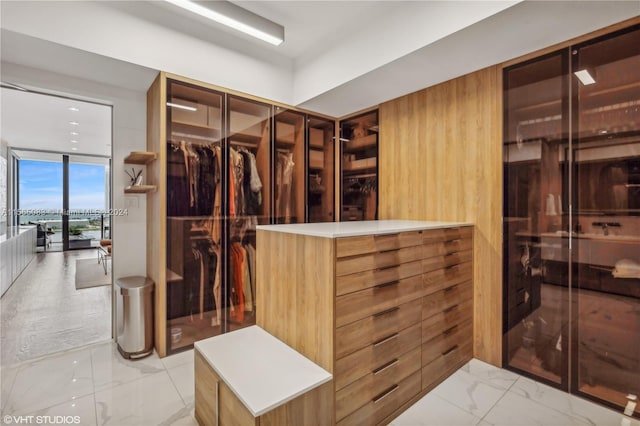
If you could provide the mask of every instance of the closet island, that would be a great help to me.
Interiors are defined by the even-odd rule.
[[[305,356],[333,375],[333,390],[324,405],[332,408],[332,424],[386,424],[473,357],[473,321],[473,227],[471,223],[381,220],[356,222],[268,225],[257,226],[257,280],[257,325]]]

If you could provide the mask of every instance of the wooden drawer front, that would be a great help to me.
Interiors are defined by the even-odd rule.
[[[373,270],[381,268],[386,268],[404,263],[421,260],[423,255],[421,246],[413,246],[400,249],[392,250],[381,252],[376,252],[358,256],[338,259],[336,263],[336,276],[341,276],[369,270]]]
[[[336,295],[339,296],[383,284],[422,274],[422,268],[421,261],[414,262],[406,263],[396,266],[371,270],[343,276],[336,278]]]
[[[422,300],[419,298],[407,303],[400,305],[395,309],[385,311],[381,314],[375,314],[341,327],[336,330],[336,337],[335,346],[337,359],[341,358],[357,350],[369,345],[421,321],[422,316]]]
[[[472,333],[472,324],[470,320],[464,323],[455,325],[446,330],[436,337],[423,343],[422,348],[422,362],[424,366],[432,362],[439,357],[444,356],[462,346],[471,342],[473,338]]]
[[[422,321],[422,337],[423,341],[426,341],[436,337],[446,330],[457,324],[460,324],[471,319],[473,315],[473,301],[469,299],[469,300],[452,306]]]
[[[388,389],[399,381],[414,373],[421,368],[421,349],[418,345],[417,347],[379,367],[354,382],[343,388],[336,393],[336,419],[340,420],[357,409],[366,404],[373,398]]]
[[[437,256],[448,255],[464,251],[468,251],[472,249],[472,239],[453,239],[451,240],[447,240],[440,242],[428,243],[423,246],[423,258],[428,258]]]
[[[336,306],[335,310],[336,320],[336,328],[375,314],[382,314],[385,310],[393,309],[402,304],[418,298],[422,295],[422,276],[418,275],[407,279],[394,281],[353,293],[348,294],[336,297]]]
[[[448,228],[429,230],[423,231],[423,244],[429,244],[437,242],[441,242],[459,239],[472,239],[473,232],[473,228],[469,226],[464,227]]]
[[[470,250],[463,251],[426,258],[422,261],[423,273],[425,273],[444,268],[458,264],[470,262],[472,261],[472,251]]]
[[[414,231],[394,234],[372,235],[353,237],[336,238],[336,255],[338,258],[383,251],[393,250],[405,247],[416,246],[422,245],[422,231]]]
[[[473,353],[472,346],[472,342],[468,342],[462,344],[445,354],[438,357],[434,360],[426,365],[423,366],[422,371],[422,388],[425,389],[439,381],[442,378],[447,377],[458,369],[460,365],[469,361],[472,357]]]
[[[429,272],[423,275],[424,279],[424,294],[430,294],[442,289],[467,281],[472,280],[472,263],[468,262],[450,266],[445,268]]]
[[[410,350],[421,345],[421,325],[418,323],[413,326],[397,333],[392,334],[367,347],[361,349],[336,361],[334,373],[335,388],[340,389],[362,377],[391,362]]]
[[[465,282],[439,291],[425,296],[423,299],[423,305],[422,318],[426,319],[453,306],[457,305],[473,298],[473,290],[471,282]]]
[[[406,378],[389,387],[371,399],[368,403],[341,420],[336,424],[342,426],[351,425],[374,425],[376,424],[391,414],[403,404],[419,393],[421,389],[421,374],[411,374]]]

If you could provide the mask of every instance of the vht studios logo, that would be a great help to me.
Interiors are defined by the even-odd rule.
[[[10,415],[3,416],[4,425],[23,424],[46,424],[51,425],[80,424],[80,416],[64,416],[58,415],[54,416],[50,415],[24,415],[20,416]]]

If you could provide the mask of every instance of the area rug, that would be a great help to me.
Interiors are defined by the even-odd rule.
[[[108,271],[105,275],[103,266],[99,264],[97,258],[92,258],[88,259],[76,259],[76,263],[75,286],[77,290],[80,289],[102,286],[111,284],[111,271]]]

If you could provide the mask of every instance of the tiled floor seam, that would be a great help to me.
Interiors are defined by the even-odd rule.
[[[486,412],[480,419],[480,420],[477,424],[483,423],[484,422],[490,424],[485,419],[491,412],[507,394],[508,393],[511,386],[513,386],[513,382],[512,384],[509,388],[504,390],[502,395]]]
[[[170,380],[172,380],[167,370],[163,368],[163,370],[148,374],[141,375],[141,376],[134,379],[128,381],[115,384],[112,382],[108,384],[105,384],[102,388],[98,389],[95,388],[95,382],[94,385],[94,394],[96,394],[115,389],[120,387],[129,385],[150,377],[164,373],[168,375]]]
[[[184,405],[187,406],[188,404],[184,397],[178,388],[178,387],[171,374],[169,374],[169,369],[165,367],[165,372],[166,370],[168,376],[176,391],[180,397]],[[171,367],[174,368],[179,367],[186,364],[182,364],[179,366]]]

